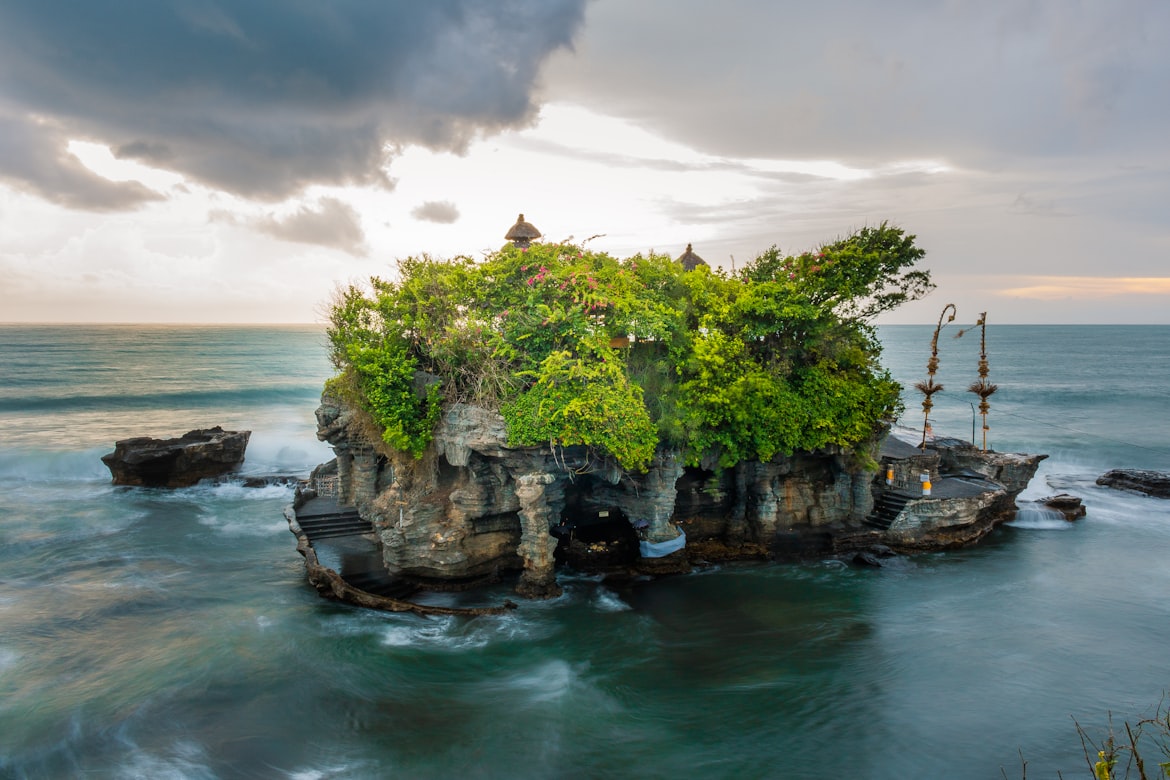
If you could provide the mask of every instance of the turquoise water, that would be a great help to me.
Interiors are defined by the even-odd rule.
[[[989,778],[1018,776],[1021,750],[1031,778],[1088,776],[1072,718],[1094,731],[1115,719],[1147,714],[1169,687],[1170,502],[1097,488],[1094,477],[1118,465],[1170,470],[1170,327],[992,327],[988,333],[993,395],[990,440],[997,449],[1052,453],[1026,497],[1066,491],[1083,497],[1090,514],[1074,525],[1030,514],[968,550],[918,556],[877,571],[827,562],[785,566],[725,566],[688,576],[616,588],[594,578],[564,577],[565,596],[499,617],[429,619],[358,611],[322,601],[308,585],[282,514],[289,490],[219,485],[172,491],[114,488],[98,457],[130,434],[172,435],[207,425],[253,429],[246,471],[303,473],[330,454],[314,437],[313,409],[328,368],[322,333],[316,328],[1,327],[0,343],[0,777],[284,778],[615,777]],[[935,429],[969,437],[977,339],[949,340],[944,329]],[[882,329],[887,365],[906,384],[923,378],[932,328],[899,326]],[[905,424],[921,425],[917,399],[908,395]]]

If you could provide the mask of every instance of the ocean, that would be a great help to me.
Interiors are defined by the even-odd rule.
[[[1026,778],[1090,777],[1075,724],[1098,739],[1109,725],[1150,714],[1170,688],[1170,502],[1096,486],[1095,477],[1116,466],[1170,470],[1170,326],[998,326],[987,330],[992,395],[988,442],[997,450],[1048,453],[1024,500],[1066,491],[1082,498],[1089,514],[1073,524],[1030,509],[975,547],[901,558],[878,570],[822,560],[798,565],[723,565],[684,576],[617,586],[595,577],[563,574],[564,597],[527,603],[506,616],[435,618],[374,613],[325,601],[309,586],[282,512],[293,496],[287,487],[246,488],[233,482],[171,491],[114,487],[100,458],[120,437],[171,436],[211,425],[253,430],[245,474],[303,474],[332,455],[315,437],[314,408],[330,367],[319,327],[147,326],[0,326],[0,777],[9,778],[780,778],[1019,778]],[[942,330],[934,431],[963,439],[971,435],[979,332],[954,340],[958,322]],[[924,378],[933,326],[883,326],[886,365],[906,387]],[[920,395],[909,389],[902,424],[921,428]]]

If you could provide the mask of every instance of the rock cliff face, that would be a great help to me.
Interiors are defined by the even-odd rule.
[[[356,506],[379,534],[387,570],[427,585],[466,586],[519,570],[519,594],[543,599],[559,594],[554,571],[559,559],[581,568],[621,567],[647,573],[686,571],[690,560],[796,557],[834,553],[884,540],[912,548],[953,544],[964,537],[946,529],[979,521],[989,527],[1015,509],[1012,500],[1035,471],[1036,462],[1005,454],[999,461],[976,451],[946,456],[973,460],[946,464],[949,470],[963,469],[1011,484],[989,483],[974,492],[968,507],[976,516],[957,517],[941,502],[899,515],[900,524],[882,531],[864,525],[874,508],[875,471],[858,467],[856,459],[842,452],[800,453],[766,463],[746,462],[725,470],[684,467],[678,453],[660,447],[646,474],[627,475],[610,462],[591,459],[583,449],[508,448],[502,416],[480,407],[456,404],[445,413],[431,446],[420,460],[373,443],[364,415],[326,397],[317,412],[319,438],[333,445],[341,501]],[[680,548],[659,556],[646,550]]]
[[[388,569],[424,582],[470,583],[508,571],[521,570],[519,593],[534,598],[559,594],[554,571],[560,541],[562,556],[580,552],[574,563],[586,563],[590,552],[608,564],[621,563],[646,572],[682,571],[689,567],[687,550],[700,551],[705,558],[763,556],[776,547],[787,552],[795,540],[815,539],[823,547],[832,528],[857,528],[873,506],[870,485],[875,473],[849,467],[847,457],[838,453],[801,455],[768,463],[745,463],[721,473],[683,466],[678,454],[662,447],[645,475],[625,474],[610,462],[591,460],[582,449],[509,448],[501,415],[478,407],[456,404],[446,413],[427,452],[419,459],[372,444],[357,412],[327,398],[317,412],[319,437],[335,448],[341,499],[358,507],[380,535]],[[687,548],[658,558],[637,555],[638,541],[660,544],[675,540],[685,531]],[[625,560],[614,561],[613,550],[629,550]]]

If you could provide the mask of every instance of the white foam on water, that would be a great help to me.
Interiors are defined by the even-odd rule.
[[[501,615],[479,616],[469,620],[452,616],[441,618],[431,618],[423,622],[417,622],[412,617],[409,623],[396,622],[382,627],[379,631],[383,645],[390,647],[411,648],[424,648],[430,651],[461,653],[478,650],[493,644],[497,644],[532,641],[548,634],[549,629],[542,624],[513,613]]]
[[[110,470],[100,461],[101,456],[108,453],[112,448],[105,447],[78,451],[55,451],[20,449],[6,449],[0,452],[0,480],[37,482],[58,481],[96,481],[109,482],[111,478]]]
[[[603,587],[597,589],[594,599],[594,605],[599,611],[608,612],[614,612],[629,611],[633,608],[615,592]]]
[[[14,667],[18,662],[20,658],[19,654],[15,651],[0,646],[0,674],[6,673],[10,669]]]
[[[250,438],[242,471],[249,474],[264,473],[286,473],[306,476],[317,465],[332,459],[334,454],[328,445],[315,439],[315,421],[309,419],[302,430],[254,431]]]
[[[286,485],[267,485],[260,487],[245,487],[242,483],[232,482],[224,482],[209,486],[210,494],[218,499],[233,500],[266,500],[285,499],[291,501],[294,493],[293,487]]]
[[[449,632],[454,621],[453,617],[434,619],[423,625],[413,624],[390,625],[381,630],[381,643],[386,646],[395,647],[436,647],[443,648],[449,646]],[[488,641],[484,640],[475,644],[478,648],[486,645]]]
[[[201,746],[189,741],[179,741],[174,744],[169,755],[161,756],[137,749],[130,751],[124,762],[117,770],[118,777],[146,780],[190,780],[194,778],[213,778],[217,776],[208,765],[206,752]]]
[[[510,675],[499,681],[486,682],[480,687],[514,696],[518,695],[529,703],[545,703],[557,701],[565,697],[573,688],[579,678],[579,673],[571,664],[561,659],[553,659],[541,663],[530,669]]]
[[[1068,521],[1061,512],[1041,505],[1021,504],[1014,519],[1005,524],[1010,527],[1022,529],[1065,531],[1075,527],[1075,523]]]
[[[226,519],[214,514],[201,514],[198,520],[200,524],[213,529],[225,536],[234,537],[270,537],[274,534],[282,531],[287,532],[288,528],[287,522],[281,515],[277,514],[271,517],[260,515],[252,516],[245,518],[234,517]]]
[[[332,780],[336,778],[348,778],[353,776],[355,771],[365,768],[370,768],[370,762],[356,762],[352,763],[327,766],[311,767],[289,771],[284,774],[290,780]],[[386,767],[380,767],[383,771]],[[385,776],[390,776],[388,772]]]

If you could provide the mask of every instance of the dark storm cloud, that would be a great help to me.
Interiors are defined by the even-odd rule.
[[[456,206],[448,201],[428,201],[411,210],[412,216],[421,221],[428,221],[443,224],[450,224],[456,222],[460,215]]]
[[[215,187],[256,198],[279,199],[313,183],[391,184],[383,168],[390,149],[410,143],[457,150],[475,135],[527,122],[535,110],[530,95],[541,63],[552,50],[569,45],[582,17],[584,0],[331,0],[234,0],[127,0],[77,3],[70,0],[12,0],[0,5],[0,114],[18,135],[35,135],[41,119],[57,121],[63,133],[45,141],[81,138],[109,144],[118,155],[174,170]],[[3,158],[6,175],[28,182],[38,193],[71,183],[62,173],[44,169],[15,171],[11,160]],[[56,199],[94,204],[93,193]]]
[[[69,138],[57,128],[47,123],[12,120],[0,115],[0,179],[20,191],[30,192],[51,202],[72,208],[101,211],[130,209],[147,202],[160,200],[164,197],[136,182],[114,182],[94,174],[66,149]]]
[[[866,3],[850,0],[798,3],[745,0],[714,4],[699,0],[644,0],[636,3],[603,1],[593,4],[575,55],[556,57],[547,75],[559,99],[573,100],[628,119],[712,154],[745,157],[823,158],[864,163],[900,158],[946,157],[981,164],[1021,155],[1070,155],[1091,152],[1126,152],[1138,147],[1163,150],[1170,117],[1170,6],[1163,0],[939,0]]]

